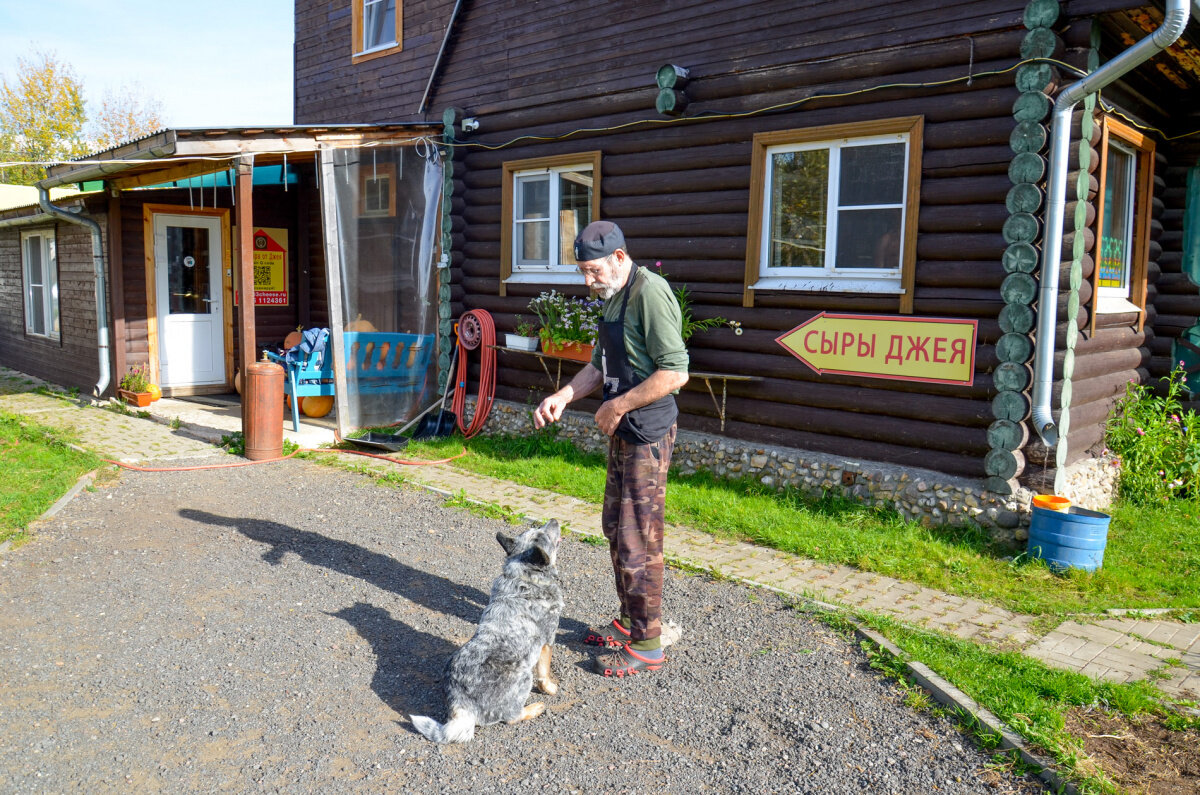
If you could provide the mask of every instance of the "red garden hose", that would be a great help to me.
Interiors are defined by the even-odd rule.
[[[495,328],[492,316],[485,310],[471,310],[460,317],[458,341],[459,348],[455,390],[452,409],[457,418],[458,427],[465,437],[469,439],[480,432],[485,424],[494,400],[496,376]],[[466,386],[468,370],[467,351],[476,349],[480,350],[480,370],[478,391],[475,412],[469,426],[464,425],[464,413],[466,401]]]

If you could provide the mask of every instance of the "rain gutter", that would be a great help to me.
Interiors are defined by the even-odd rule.
[[[1183,33],[1189,18],[1189,0],[1167,0],[1163,23],[1151,34],[1087,76],[1063,89],[1055,101],[1051,134],[1051,147],[1048,166],[1050,181],[1048,186],[1041,268],[1038,319],[1034,365],[1035,377],[1032,401],[1032,417],[1035,430],[1046,445],[1052,447],[1058,443],[1058,428],[1052,417],[1050,402],[1052,390],[1059,281],[1061,266],[1067,173],[1070,159],[1071,121],[1075,105],[1085,97],[1104,88],[1174,43]],[[1200,12],[1200,0],[1191,0],[1191,6]]]
[[[97,313],[97,339],[99,371],[99,379],[94,389],[95,396],[100,398],[111,384],[111,371],[109,357],[110,351],[103,241],[100,226],[94,219],[72,213],[51,203],[47,186],[38,183],[39,203],[45,215],[66,222],[86,227],[91,232]]]
[[[31,215],[20,216],[4,219],[0,219],[0,228],[4,228],[37,224],[53,218],[53,216],[45,212],[42,212]]]

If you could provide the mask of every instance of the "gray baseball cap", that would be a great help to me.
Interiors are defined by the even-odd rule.
[[[574,254],[577,262],[586,262],[607,257],[619,248],[625,248],[625,240],[622,232],[616,224],[608,221],[596,221],[589,224],[576,238],[574,242]]]

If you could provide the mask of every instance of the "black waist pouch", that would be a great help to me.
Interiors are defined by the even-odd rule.
[[[677,406],[673,396],[669,395],[624,415],[618,426],[616,435],[624,441],[635,444],[652,444],[661,440],[676,422],[678,414]]]

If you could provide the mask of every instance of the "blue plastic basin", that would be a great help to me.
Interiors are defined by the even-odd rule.
[[[1054,571],[1061,571],[1071,567],[1093,572],[1102,565],[1110,519],[1107,514],[1073,506],[1066,512],[1060,512],[1034,506],[1027,547],[1028,553],[1031,557],[1045,560]]]

